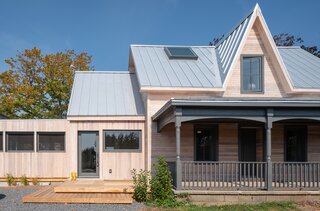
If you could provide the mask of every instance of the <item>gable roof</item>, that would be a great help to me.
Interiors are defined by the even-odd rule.
[[[68,112],[67,116],[133,116],[144,115],[144,106],[139,91],[137,79],[135,74],[124,71],[111,72],[109,71],[82,71],[80,72],[76,72],[74,82],[70,99]]]
[[[257,3],[253,10],[247,15],[228,33],[223,36],[216,46],[183,46],[189,47],[199,56],[198,60],[181,60],[169,59],[163,49],[168,46],[151,45],[131,45],[130,50],[130,63],[137,74],[141,89],[157,90],[161,90],[173,88],[190,88],[200,90],[199,88],[208,88],[202,90],[211,91],[223,91],[225,88],[232,70],[239,57],[248,35],[255,22],[258,21],[261,26],[262,36],[264,36],[269,53],[272,57],[275,64],[275,69],[284,87],[288,92],[301,91],[313,91],[318,92],[320,88],[317,84],[309,82],[297,84],[298,77],[292,76],[292,74],[306,76],[303,72],[311,72],[315,73],[320,68],[305,71],[306,65],[303,69],[291,68],[293,61],[289,60],[287,55],[280,53],[274,42],[271,34],[265,21],[260,8]],[[307,52],[304,56],[309,57]],[[130,65],[129,70],[133,68]]]

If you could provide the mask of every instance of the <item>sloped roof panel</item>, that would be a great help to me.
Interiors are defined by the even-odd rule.
[[[144,107],[139,90],[136,74],[123,71],[114,72],[102,71],[99,72],[93,71],[91,72],[77,72],[75,75],[74,83],[70,99],[68,112],[68,116],[129,116],[144,115]]]
[[[278,49],[285,65],[294,88],[301,88],[320,89],[320,58],[317,57],[304,50],[299,47],[278,47]]]
[[[140,85],[143,87],[195,87],[206,88],[221,87],[221,81],[218,63],[215,48],[211,46],[195,47],[190,47],[198,56],[198,60],[182,59],[169,59],[164,50],[164,46],[136,45],[132,45],[131,50],[137,74],[139,78]]]

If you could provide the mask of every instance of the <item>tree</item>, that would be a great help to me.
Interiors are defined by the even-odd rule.
[[[40,49],[35,48],[31,49],[27,49],[17,54],[16,57],[4,60],[10,68],[0,74],[0,113],[12,118],[34,118],[38,119],[45,118],[63,118],[66,116],[73,80],[75,70],[80,71],[89,71],[94,69],[90,65],[92,57],[85,53],[76,54],[74,50],[68,50],[64,52],[59,52],[52,54],[43,55]]]

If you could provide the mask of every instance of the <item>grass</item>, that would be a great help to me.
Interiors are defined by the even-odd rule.
[[[288,202],[270,202],[266,203],[254,204],[232,205],[210,206],[205,206],[189,204],[186,203],[175,208],[159,208],[159,210],[165,210],[170,211],[168,210],[185,211],[297,211],[299,210],[294,203]],[[150,210],[158,210],[158,209],[151,208]]]

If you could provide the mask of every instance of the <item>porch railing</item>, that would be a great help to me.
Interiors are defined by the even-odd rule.
[[[222,189],[232,189],[236,190],[253,189],[265,189],[265,174],[266,162],[209,162],[187,161],[181,161],[182,167],[182,189],[189,190],[193,190],[200,189],[205,190]]]
[[[273,188],[276,189],[319,189],[320,181],[320,163],[304,162],[273,162],[272,166],[273,170]]]
[[[266,172],[267,162],[223,162],[181,161],[182,174],[181,175],[181,188],[185,190],[248,190],[267,189],[267,176]],[[272,162],[272,179],[269,181],[272,182],[272,189],[277,190],[295,189],[296,190],[316,190],[320,188],[320,163],[304,162]]]

